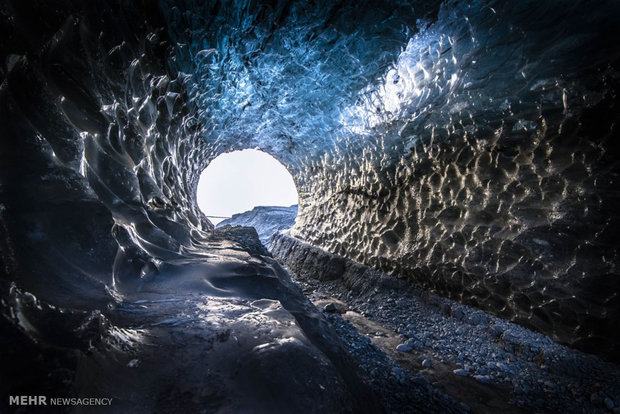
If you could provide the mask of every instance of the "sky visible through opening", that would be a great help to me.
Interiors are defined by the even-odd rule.
[[[292,176],[282,164],[269,154],[255,149],[250,149],[222,154],[215,158],[201,174],[197,190],[197,202],[199,207],[205,215],[230,217],[234,214],[247,211],[257,206],[290,206],[298,203],[297,191]],[[212,223],[216,224],[225,219],[208,217]]]

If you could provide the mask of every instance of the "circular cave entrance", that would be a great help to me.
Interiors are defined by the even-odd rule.
[[[261,218],[249,213],[243,217],[237,217],[231,220],[225,220],[236,214],[260,210],[261,214],[274,215],[281,215],[285,209],[293,225],[297,213],[298,193],[292,176],[285,166],[272,156],[262,151],[255,149],[248,149],[221,154],[213,159],[200,175],[196,194],[198,206],[214,225],[228,224],[255,226],[249,216],[260,222]],[[281,207],[272,209],[254,209],[257,207]]]

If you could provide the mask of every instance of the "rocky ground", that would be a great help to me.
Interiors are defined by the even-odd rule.
[[[363,287],[343,278],[319,281],[310,274],[301,275],[290,272],[306,294],[325,314],[347,344],[348,352],[356,358],[375,389],[390,389],[392,396],[385,396],[384,407],[401,413],[412,399],[408,393],[409,383],[424,384],[436,395],[445,393],[461,403],[460,407],[475,413],[548,413],[555,412],[578,413],[620,413],[620,370],[618,365],[555,343],[550,338],[483,312],[411,287],[386,275]]]
[[[28,394],[33,388],[51,396],[103,396],[114,399],[112,406],[89,412],[116,413],[189,412],[220,413],[439,413],[620,413],[620,376],[618,366],[558,344],[545,336],[477,310],[414,288],[407,283],[295,241],[274,238],[272,255],[298,270],[283,269],[259,241],[252,228],[224,226],[211,233],[194,255],[162,263],[144,276],[137,287],[103,310],[87,313],[48,307],[26,292],[13,288],[10,303],[2,303],[1,336],[8,350],[0,360],[15,381],[0,384],[0,392],[10,395]],[[69,407],[56,407],[55,412],[69,412]],[[30,412],[11,406],[8,412]],[[18,326],[16,319],[28,322]]]

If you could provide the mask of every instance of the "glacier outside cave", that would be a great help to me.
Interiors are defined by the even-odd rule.
[[[2,411],[17,412],[24,407],[8,406],[9,396],[34,395],[114,398],[108,412],[498,412],[613,412],[620,407],[620,361],[619,188],[620,6],[613,0],[571,2],[486,0],[338,1],[277,1],[95,0],[91,2],[1,0],[0,5],[0,121],[0,303]],[[299,195],[299,214],[292,229],[275,235],[270,252],[252,227],[214,226],[196,204],[199,176],[219,155],[254,147],[274,156],[291,174]],[[54,407],[63,413],[80,407]]]

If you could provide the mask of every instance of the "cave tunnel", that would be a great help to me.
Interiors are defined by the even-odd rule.
[[[208,413],[552,413],[617,413],[620,408],[620,275],[619,98],[620,76],[620,6],[615,0],[559,2],[551,0],[257,1],[1,0],[0,85],[0,366],[1,412]],[[298,207],[255,209],[215,226],[197,205],[199,176],[218,155],[256,148],[276,158],[291,174],[298,192]]]

